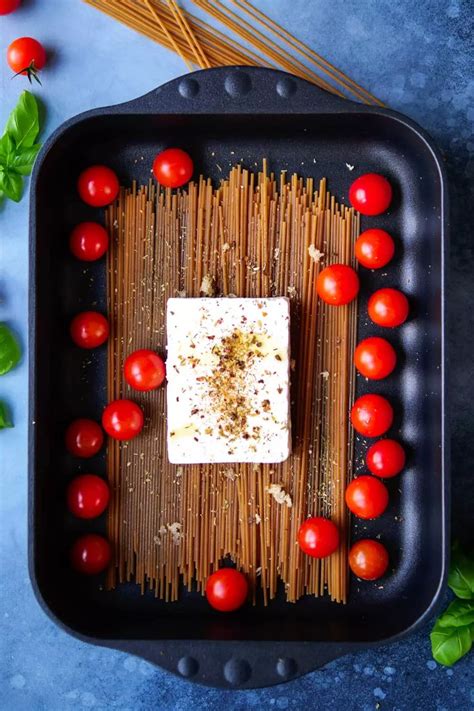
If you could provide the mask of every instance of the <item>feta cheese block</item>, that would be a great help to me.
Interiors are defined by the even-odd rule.
[[[289,301],[285,298],[170,298],[167,303],[167,441],[169,462],[179,464],[236,462],[241,463],[278,463],[287,459],[291,451],[290,400],[290,328]]]

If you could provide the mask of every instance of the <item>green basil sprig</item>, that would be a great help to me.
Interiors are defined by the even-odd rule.
[[[0,400],[0,430],[13,427],[13,425],[10,418],[6,407],[4,403]]]
[[[36,157],[41,145],[35,142],[39,132],[39,124],[38,105],[34,96],[29,91],[24,91],[20,96],[18,103],[11,113],[7,121],[4,134],[0,139],[0,199],[4,196],[17,202],[21,199],[23,188],[23,177],[30,174]]]
[[[435,660],[446,666],[452,665],[471,650],[474,639],[474,558],[465,555],[457,543],[453,547],[452,561],[448,577],[448,585],[453,591],[457,597],[437,620],[430,635],[433,656]]]
[[[474,557],[470,558],[462,551],[457,541],[453,547],[451,564],[448,579],[448,585],[453,591],[458,598],[470,600],[474,599]]]
[[[18,364],[21,356],[21,351],[17,340],[11,329],[5,323],[0,323],[0,375],[3,375],[7,373]]]

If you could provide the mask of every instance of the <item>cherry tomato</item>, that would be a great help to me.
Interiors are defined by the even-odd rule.
[[[367,468],[375,475],[382,478],[389,478],[395,476],[401,472],[405,465],[406,457],[403,447],[396,441],[392,439],[385,439],[375,442],[369,449],[366,456]]]
[[[72,547],[70,555],[73,568],[78,572],[88,575],[94,575],[103,571],[109,565],[111,558],[111,548],[110,544],[103,536],[96,534],[86,534],[76,540]]]
[[[357,178],[352,184],[349,191],[349,199],[352,206],[362,214],[368,216],[379,215],[387,210],[392,200],[392,189],[388,180],[381,175],[374,173],[367,173]]]
[[[72,480],[67,491],[67,500],[69,511],[79,518],[86,519],[95,518],[103,513],[107,507],[110,495],[108,484],[101,478],[93,474],[83,474]]]
[[[389,561],[388,553],[384,545],[372,539],[363,539],[354,543],[349,552],[349,565],[353,573],[358,577],[365,580],[375,580],[383,576],[388,567]]]
[[[89,458],[98,453],[103,444],[104,438],[102,429],[98,423],[89,419],[82,418],[73,421],[68,427],[66,433],[66,448],[72,455],[84,458]]]
[[[169,188],[177,188],[187,183],[191,179],[194,168],[192,158],[184,151],[177,148],[170,148],[163,151],[156,156],[153,163],[153,170],[156,180],[162,185]]]
[[[370,379],[379,380],[388,376],[394,369],[396,365],[396,355],[395,351],[389,342],[382,338],[378,337],[369,337],[360,342],[355,349],[354,362],[357,369],[362,375]]]
[[[70,332],[72,339],[77,346],[87,349],[95,348],[103,344],[107,340],[109,333],[109,327],[107,319],[100,313],[93,311],[86,311],[80,313],[73,318],[70,325]]]
[[[116,173],[105,165],[94,165],[83,171],[79,176],[77,184],[77,189],[82,200],[89,205],[96,207],[103,207],[113,202],[119,193],[119,182]]]
[[[316,286],[318,294],[322,300],[331,305],[343,305],[348,303],[355,299],[359,290],[359,279],[357,273],[349,266],[342,264],[334,264],[325,268],[319,273]]]
[[[346,503],[351,512],[360,518],[367,519],[372,519],[381,515],[385,510],[388,504],[388,492],[384,484],[378,479],[369,475],[362,475],[352,480],[346,489],[345,496]]]
[[[102,418],[102,425],[107,434],[117,440],[128,440],[133,438],[141,432],[144,424],[144,417],[142,409],[133,401],[126,399],[119,399],[110,403],[105,409]]]
[[[368,304],[368,314],[372,321],[378,325],[385,327],[395,327],[404,323],[408,316],[409,308],[408,299],[401,291],[391,288],[384,288],[375,292],[370,298]]]
[[[0,0],[0,15],[6,15],[11,13],[18,9],[21,0]]]
[[[338,528],[331,520],[323,517],[311,517],[302,523],[299,529],[297,538],[299,546],[304,553],[315,558],[323,558],[332,554],[338,548],[340,539]]]
[[[46,62],[46,53],[44,47],[36,39],[28,37],[22,37],[15,40],[8,46],[7,53],[7,60],[10,67],[15,74],[21,74],[27,76],[30,81],[33,76],[40,84],[37,74],[37,72],[43,68]]]
[[[223,568],[210,575],[207,581],[205,591],[207,600],[212,607],[220,611],[225,612],[233,611],[241,607],[246,600],[248,593],[248,583],[244,574],[232,568]]]
[[[381,436],[391,427],[393,420],[393,408],[386,398],[376,394],[366,394],[358,398],[355,402],[351,411],[351,421],[353,426],[359,434],[370,438]]]
[[[124,372],[125,378],[129,385],[133,388],[140,391],[149,391],[157,388],[163,383],[165,376],[165,366],[163,360],[158,354],[151,350],[146,349],[142,349],[134,352],[127,357],[124,364]]]
[[[359,263],[367,268],[374,269],[380,268],[388,264],[393,257],[395,249],[394,241],[390,235],[382,229],[375,228],[369,229],[360,234],[355,244],[355,255]]]
[[[73,255],[78,259],[84,261],[95,261],[104,255],[108,248],[109,241],[109,237],[105,228],[98,223],[92,222],[82,222],[73,229],[70,236],[70,249]]]

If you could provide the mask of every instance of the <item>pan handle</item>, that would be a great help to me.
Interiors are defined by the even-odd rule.
[[[321,644],[309,642],[227,641],[193,640],[167,640],[162,642],[142,640],[117,643],[117,648],[151,662],[185,679],[212,687],[243,689],[266,687],[291,680],[315,670],[335,659],[356,649],[354,645],[340,644]]]
[[[297,113],[301,114],[318,113],[336,113],[365,110],[370,108],[336,96],[307,81],[282,71],[262,67],[230,66],[197,71],[173,80],[135,100],[109,108],[113,113],[206,114],[254,114],[258,113],[281,114]]]

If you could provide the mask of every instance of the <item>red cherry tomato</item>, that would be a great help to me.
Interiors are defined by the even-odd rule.
[[[408,316],[409,306],[407,297],[400,290],[389,288],[384,288],[375,292],[370,298],[368,304],[368,314],[372,321],[378,325],[385,327],[395,327],[400,325],[405,322]]]
[[[355,299],[359,290],[359,281],[356,271],[349,266],[342,264],[334,264],[325,268],[319,273],[316,286],[318,294],[322,300],[331,305],[343,305],[348,303]]]
[[[354,363],[358,371],[364,376],[370,379],[378,380],[387,377],[394,369],[396,365],[396,355],[395,351],[389,342],[382,338],[378,337],[370,337],[362,341],[356,346],[354,357]]]
[[[103,571],[109,565],[111,558],[111,547],[109,542],[103,537],[97,534],[86,534],[76,540],[72,547],[70,555],[73,568],[78,572],[88,575],[94,575]]]
[[[165,366],[163,360],[158,354],[151,350],[146,349],[142,349],[134,352],[127,357],[124,364],[124,372],[125,378],[129,385],[133,388],[140,391],[149,391],[157,388],[163,383],[165,376]]]
[[[29,81],[33,77],[40,83],[36,73],[45,66],[46,60],[46,53],[44,47],[36,39],[29,37],[22,37],[15,40],[8,46],[7,53],[7,60],[10,67],[15,74],[21,74],[29,77]]]
[[[89,419],[82,418],[73,421],[67,428],[65,441],[67,450],[73,455],[83,458],[89,458],[98,453],[102,446],[104,438],[102,429],[98,423]]]
[[[83,474],[72,480],[67,491],[67,499],[68,507],[72,514],[83,519],[90,519],[101,515],[107,507],[110,495],[108,484],[101,478],[93,474]]]
[[[392,189],[388,180],[381,175],[374,173],[368,173],[357,178],[352,184],[349,191],[349,199],[352,206],[362,214],[368,216],[379,215],[387,210],[392,200]]]
[[[401,472],[405,465],[406,457],[403,447],[396,441],[392,439],[384,439],[376,442],[369,449],[366,456],[367,465],[370,471],[375,475],[382,478],[389,478],[395,476]]]
[[[75,227],[71,233],[70,238],[70,249],[73,255],[78,259],[84,261],[95,261],[104,255],[108,248],[109,241],[109,237],[105,228],[98,223],[92,222],[82,222]]]
[[[351,421],[353,426],[359,434],[370,438],[381,436],[391,427],[393,420],[393,408],[386,398],[376,394],[366,394],[358,398],[355,402],[351,411]]]
[[[114,201],[119,192],[119,182],[116,173],[106,166],[100,165],[94,165],[83,171],[78,178],[77,187],[81,199],[86,203],[94,207],[102,207],[107,205]]]
[[[356,541],[349,551],[349,565],[353,573],[358,577],[365,580],[375,580],[383,576],[388,567],[389,561],[388,553],[384,545],[374,540],[367,539]]]
[[[205,591],[207,600],[211,606],[217,610],[224,612],[234,611],[241,607],[246,600],[248,593],[248,583],[246,577],[240,572],[232,568],[223,568],[210,575],[207,581]]]
[[[177,188],[187,183],[191,179],[194,168],[192,158],[184,151],[177,148],[170,148],[163,151],[156,156],[153,163],[153,172],[157,181],[162,185],[169,188]]]
[[[133,401],[126,399],[119,399],[110,403],[105,409],[102,418],[102,425],[107,434],[117,440],[128,440],[137,436],[142,430],[144,423],[144,417],[142,409]]]
[[[338,528],[331,520],[323,517],[311,517],[302,523],[299,529],[297,538],[299,546],[304,553],[315,558],[323,558],[332,554],[338,548],[340,539]]]
[[[0,0],[0,15],[6,15],[11,13],[15,11],[19,6],[21,0]]]
[[[72,339],[76,345],[82,348],[89,349],[95,348],[103,344],[107,340],[109,333],[109,327],[107,319],[100,313],[93,311],[85,311],[75,316],[70,325],[70,332]]]
[[[346,503],[351,512],[360,518],[367,519],[372,519],[381,515],[385,510],[388,504],[388,492],[384,484],[378,479],[372,476],[366,475],[362,475],[352,480],[346,489],[345,496]]]
[[[355,244],[355,255],[359,263],[367,268],[374,269],[380,268],[388,264],[393,257],[395,249],[394,240],[385,230],[375,228],[369,229],[360,234]]]

